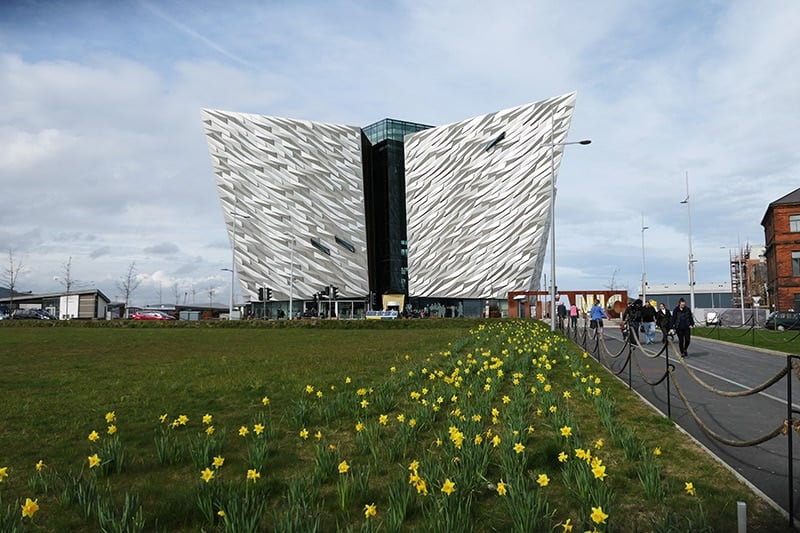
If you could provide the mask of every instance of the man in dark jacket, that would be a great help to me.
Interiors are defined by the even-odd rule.
[[[638,341],[639,337],[639,330],[641,326],[642,312],[642,300],[638,298],[629,304],[624,312],[622,317],[628,326],[628,334],[635,336]]]
[[[687,350],[691,340],[691,329],[694,325],[694,321],[691,309],[687,306],[684,298],[680,298],[678,306],[674,310],[672,314],[672,328],[675,332],[678,338],[680,351],[682,358],[687,356]]]
[[[656,310],[653,301],[646,301],[641,313],[642,325],[645,338],[645,344],[655,344],[656,319]]]

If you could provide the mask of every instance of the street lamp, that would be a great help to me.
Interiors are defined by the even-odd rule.
[[[642,212],[642,226],[641,228],[642,242],[642,298],[643,302],[646,302],[646,280],[645,257],[645,248],[644,231],[650,228],[644,225],[644,218]]]
[[[237,203],[234,197],[234,209],[232,213],[232,246],[231,269],[220,269],[224,271],[230,271],[231,275],[231,284],[229,306],[229,320],[233,320],[234,298],[234,288],[235,264],[236,242],[236,222],[237,218],[247,219],[251,216],[244,214],[239,214],[237,211]]]
[[[551,142],[549,143],[550,151],[550,167],[551,172],[550,195],[550,228],[551,232],[550,239],[551,246],[550,253],[551,270],[550,291],[550,307],[551,331],[555,331],[556,327],[555,312],[556,307],[555,302],[556,289],[555,268],[555,195],[556,191],[555,186],[555,167],[554,163],[555,151],[556,146],[562,147],[568,145],[589,145],[592,141],[587,139],[580,141],[555,143],[555,108],[551,113]]]
[[[688,242],[689,246],[688,267],[688,271],[690,295],[690,308],[694,314],[695,304],[695,296],[694,263],[696,262],[693,256],[691,233],[691,209],[689,201],[690,200],[689,189],[688,170],[686,173],[686,198],[679,203],[686,204],[688,217]]]

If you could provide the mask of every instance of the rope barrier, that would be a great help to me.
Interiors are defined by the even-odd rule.
[[[788,371],[785,367],[774,376],[762,384],[747,390],[735,392],[731,391],[724,391],[711,386],[697,376],[697,375],[686,363],[684,358],[680,358],[681,363],[689,375],[700,385],[705,389],[715,394],[726,397],[744,397],[756,394],[772,386],[788,374]]]
[[[785,420],[775,429],[768,433],[760,437],[746,441],[741,441],[729,439],[715,432],[704,423],[697,415],[684,394],[675,376],[674,372],[670,371],[672,375],[672,379],[679,396],[683,402],[687,410],[700,428],[710,437],[724,444],[735,447],[748,447],[758,445],[774,438],[788,431],[789,425],[789,421]],[[793,425],[795,420],[792,420]]]
[[[644,372],[639,362],[638,358],[634,357],[635,362],[638,370],[639,370],[639,374],[643,382],[651,386],[656,386],[660,384],[668,377],[669,373],[670,372],[666,371],[662,375],[657,381],[653,382],[649,381],[645,375]]]

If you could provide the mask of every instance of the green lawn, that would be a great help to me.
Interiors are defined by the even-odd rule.
[[[566,523],[578,531],[735,531],[736,501],[747,501],[751,531],[783,531],[787,521],[650,409],[581,350],[537,322],[434,320],[393,322],[329,322],[278,327],[271,323],[146,325],[136,324],[0,325],[3,401],[0,405],[0,467],[9,475],[0,482],[0,531],[20,522],[20,503],[37,498],[40,511],[20,523],[24,531],[100,531],[101,520],[114,531],[138,531],[137,518],[121,518],[124,496],[133,497],[146,531],[244,531],[248,519],[256,530],[562,531]],[[115,414],[116,435],[108,435],[105,414]],[[605,522],[593,522],[593,507],[608,515]],[[102,467],[89,468],[88,458],[97,452]],[[375,503],[376,516],[365,517],[365,505]],[[211,458],[224,456],[224,465],[215,470]],[[93,430],[101,437],[96,443],[87,438]],[[189,418],[185,426],[175,422],[181,414]],[[685,483],[691,483],[697,494],[689,495]],[[247,472],[261,476],[248,483]],[[350,470],[339,474],[343,461]],[[35,463],[47,465],[38,474]]]
[[[695,327],[693,334],[697,336],[766,349],[789,354],[800,354],[800,331],[780,331],[758,328]]]

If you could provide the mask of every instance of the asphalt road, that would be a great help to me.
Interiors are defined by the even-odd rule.
[[[697,378],[692,377],[675,357],[677,350],[669,349],[669,362],[676,366],[668,385],[666,380],[658,385],[649,385],[664,376],[667,360],[664,353],[655,356],[662,348],[660,331],[656,335],[656,344],[633,349],[633,364],[626,367],[628,348],[619,357],[611,358],[624,347],[619,329],[608,323],[605,332],[605,350],[601,361],[624,382],[637,392],[666,416],[670,413],[672,420],[745,480],[774,505],[789,513],[791,496],[795,520],[800,517],[800,435],[793,433],[791,440],[794,486],[790,492],[789,471],[789,437],[782,434],[756,445],[741,447],[725,444],[703,431],[677,392],[679,387],[700,422],[723,439],[740,442],[752,441],[769,434],[783,425],[788,416],[787,381],[791,379],[793,409],[800,410],[800,381],[793,372],[761,392],[741,397],[727,397],[708,390],[699,384],[698,380],[712,388],[728,392],[741,392],[761,386],[787,367],[787,354],[766,351],[693,336],[685,362]],[[585,345],[591,355],[595,342]]]

